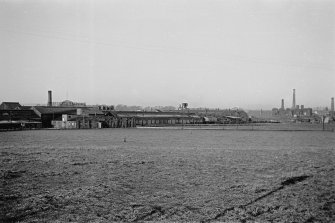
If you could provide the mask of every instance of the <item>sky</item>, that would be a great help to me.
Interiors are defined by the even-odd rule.
[[[292,89],[296,89],[296,103],[305,105],[305,107],[330,106],[330,98],[335,96],[335,1],[329,0],[188,0],[101,0],[97,1],[67,0],[0,0],[0,101],[17,101],[23,104],[47,104],[47,90],[53,91],[53,101],[62,101],[66,99],[77,102],[113,105],[121,104],[147,106],[171,105],[176,107],[185,101],[192,107],[263,109],[280,107],[281,99],[285,99],[285,107],[292,106]]]

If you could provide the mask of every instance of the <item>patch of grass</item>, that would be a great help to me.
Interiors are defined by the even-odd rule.
[[[314,132],[286,132],[206,131],[198,130],[193,132],[176,130],[114,130],[56,131],[16,132],[4,133],[7,141],[0,141],[0,171],[3,183],[0,193],[0,208],[4,211],[4,215],[0,216],[0,222],[142,222],[146,221],[161,222],[334,222],[334,216],[334,146],[333,135]],[[127,143],[122,142],[126,134]]]

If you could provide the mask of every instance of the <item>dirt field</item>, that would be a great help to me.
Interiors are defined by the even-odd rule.
[[[0,195],[1,215],[0,222],[113,222],[152,221],[173,222],[335,222],[335,188],[334,184],[335,132],[302,131],[298,132],[253,131],[119,129],[103,129],[101,130],[50,130],[7,132],[0,132],[0,153],[1,188]]]

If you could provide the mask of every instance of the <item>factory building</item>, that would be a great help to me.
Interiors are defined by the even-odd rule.
[[[81,128],[79,129],[88,128],[129,128],[139,126],[146,126],[146,127],[175,125],[192,124],[200,124],[203,122],[202,118],[192,113],[188,114],[181,112],[157,112],[135,111],[105,111],[99,110],[95,108],[89,108],[85,109],[77,109],[77,114],[63,114],[62,117],[52,121],[52,125],[56,128]]]
[[[28,106],[22,106],[17,102],[3,102],[0,106],[0,129],[34,129],[41,128],[42,126],[42,122],[41,124],[40,119],[36,113]]]
[[[38,106],[33,106],[32,108],[35,113],[37,114],[40,119],[42,123],[42,127],[45,128],[52,128],[52,120],[61,120],[62,115],[65,114],[71,114],[75,115],[77,110],[76,108],[60,107],[39,106]]]
[[[121,114],[119,115],[123,115],[125,114],[133,116],[135,118],[135,122],[137,126],[159,126],[170,125],[191,124],[198,124],[202,123],[202,118],[198,116],[194,113],[185,113],[181,111],[176,111],[172,112],[139,112],[129,113],[129,112]]]
[[[82,103],[76,103],[66,100],[60,103],[52,102],[52,92],[48,90],[48,106],[36,106],[32,108],[41,119],[44,127],[50,128],[51,127],[59,129],[71,129],[76,128],[80,129],[93,128],[126,128],[140,126],[161,126],[172,125],[195,124],[200,124],[204,122],[203,118],[191,112],[185,110],[168,112],[156,111],[115,111],[113,106],[101,105],[93,107],[89,107]]]
[[[291,108],[286,108],[285,110],[284,103],[284,99],[281,100],[281,106],[278,110],[278,108],[273,108],[272,111],[272,116],[275,117],[283,119],[288,119],[293,121],[298,120],[303,120],[307,122],[313,122],[315,118],[314,116],[313,118],[313,112],[312,108],[305,108],[305,106],[304,105],[300,105],[300,106],[296,104],[296,91],[297,90],[293,89],[292,106]]]
[[[234,109],[219,110],[214,109],[196,110],[187,109],[187,103],[182,103],[182,110],[164,111],[159,110],[151,111],[115,111],[114,106],[102,105],[89,107],[84,103],[77,103],[67,100],[59,103],[52,100],[52,91],[49,89],[47,102],[46,106],[36,106],[28,107],[22,106],[17,102],[5,102],[0,105],[0,122],[6,123],[20,120],[20,124],[28,122],[31,127],[35,122],[35,127],[44,128],[71,129],[104,128],[127,128],[139,126],[164,126],[201,124],[238,123],[247,122],[249,118],[247,114],[242,110]]]
[[[207,124],[231,124],[246,123],[250,121],[249,119],[249,115],[244,111],[240,109],[234,108],[236,109],[211,109],[201,108],[199,109],[189,109],[188,111],[197,115],[203,118],[203,123]]]

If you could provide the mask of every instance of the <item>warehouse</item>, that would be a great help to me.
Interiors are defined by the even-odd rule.
[[[64,128],[68,129],[73,128],[128,128],[139,126],[166,126],[171,125],[194,124],[198,124],[202,123],[202,118],[194,114],[190,113],[185,114],[181,112],[156,112],[134,111],[102,111],[96,108],[81,108],[76,110],[76,114],[71,110],[67,110],[67,114],[60,115],[57,112],[57,117],[52,121],[52,125],[56,128]]]
[[[172,112],[159,112],[135,111],[127,112],[123,111],[119,111],[115,113],[120,117],[122,116],[133,117],[135,122],[136,127],[137,126],[164,126],[171,125],[192,124],[197,124],[202,123],[202,118],[198,116],[193,113],[185,113],[176,111]]]
[[[77,109],[76,108],[62,107],[57,107],[39,106],[33,106],[32,108],[35,113],[37,114],[40,119],[42,123],[42,127],[45,128],[51,128],[52,126],[52,120],[61,120],[63,114],[71,114],[75,115],[77,111]]]

